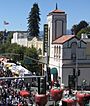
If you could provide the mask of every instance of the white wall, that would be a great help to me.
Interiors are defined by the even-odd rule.
[[[65,43],[64,42],[63,49],[63,59],[71,59],[71,44],[74,42],[76,42],[78,46],[77,50],[75,51],[77,51],[77,55],[78,59],[86,59],[86,51],[85,53],[86,48],[86,44],[82,41],[78,40],[75,38],[74,38],[70,40]]]
[[[83,80],[87,80],[87,85],[90,85],[90,67],[88,65],[88,67],[84,65],[85,66],[83,67],[83,65],[78,67],[82,67],[82,68],[79,68],[80,72],[80,76],[78,76],[78,85],[80,86]],[[62,77],[62,81],[66,87],[67,85],[68,87],[68,75],[73,75],[73,67],[71,65],[71,68],[68,67],[64,68],[63,66]]]
[[[42,40],[38,40],[35,36],[32,40],[29,41],[27,37],[28,36],[24,36],[23,33],[19,33],[17,32],[13,34],[13,38],[11,39],[11,43],[17,43],[19,45],[27,47],[32,47],[32,44],[37,50],[41,49],[41,56],[43,53],[43,41]]]

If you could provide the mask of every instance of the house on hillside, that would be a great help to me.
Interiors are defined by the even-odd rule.
[[[27,43],[28,41],[27,36],[28,36],[26,32],[25,33],[23,32],[14,32],[13,34],[13,38],[11,39],[11,43],[17,43],[19,45],[27,47]]]
[[[11,43],[16,43],[22,46],[28,47],[28,48],[33,46],[42,53],[41,54],[42,56],[43,52],[43,39],[40,37],[28,37],[28,33],[27,32],[23,33],[25,32],[16,32],[14,33],[13,34],[13,38],[11,39]]]

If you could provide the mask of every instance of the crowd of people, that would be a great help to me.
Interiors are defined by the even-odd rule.
[[[28,81],[27,82],[28,78],[27,80],[22,78],[20,79],[17,78],[13,79],[8,79],[4,78],[6,79],[0,79],[0,106],[30,106],[29,104],[31,104],[31,106],[36,102],[35,101],[35,95],[37,92],[36,90],[35,92],[31,90],[32,86],[36,86],[37,88],[38,84],[37,83],[36,84],[37,80],[33,78],[34,79],[31,79]],[[12,72],[9,68],[4,66],[4,64],[0,63],[0,78],[7,77],[12,77],[14,76],[15,78],[15,73]],[[58,81],[56,80],[55,80],[47,84],[46,82],[46,90],[49,91],[50,91],[50,89],[54,87],[54,88],[56,87],[60,87],[60,85]],[[24,90],[26,91],[30,94],[26,96],[23,96],[20,94],[21,93],[19,92]],[[29,82],[30,81],[32,82]]]
[[[1,79],[0,82],[0,106],[28,106],[29,103],[32,104],[31,89],[30,90],[31,86],[30,83],[27,82],[22,79],[11,79],[13,80],[9,79]],[[7,68],[3,68],[3,66],[4,65],[0,64],[0,77],[12,77],[13,75],[13,73]],[[23,90],[27,90],[25,91],[29,92],[30,95],[26,96],[24,96],[20,95],[20,91]]]

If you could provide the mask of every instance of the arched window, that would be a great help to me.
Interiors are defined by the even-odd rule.
[[[54,57],[56,57],[56,46],[54,46]]]
[[[58,47],[57,45],[56,52],[56,57],[58,57]]]
[[[59,57],[60,59],[61,51],[61,47],[59,45]]]

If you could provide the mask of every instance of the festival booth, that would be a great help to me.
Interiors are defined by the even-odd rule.
[[[24,76],[24,74],[27,74],[32,75],[32,73],[28,70],[20,65],[18,65],[16,66],[16,70],[18,70],[19,74],[19,76]]]
[[[7,67],[8,68],[12,66],[16,66],[16,64],[14,63],[7,62],[3,61],[4,68],[5,67]]]
[[[63,92],[63,89],[52,88],[50,91],[51,96],[53,100],[57,102],[57,101],[61,100]]]
[[[25,90],[21,90],[19,93],[20,96],[25,97],[29,96],[31,94],[29,92]]]
[[[20,65],[17,65],[13,63],[14,64],[9,64],[7,65],[8,67],[15,76],[25,76],[25,74],[28,74],[28,76],[33,74],[28,70]]]
[[[45,106],[47,104],[48,98],[48,94],[36,94],[35,97],[35,103],[39,105],[37,106]]]
[[[80,106],[89,106],[90,102],[90,93],[77,93],[76,95],[77,101]]]
[[[65,98],[67,99],[63,99],[62,102],[62,106],[78,106],[76,104],[76,100],[71,98]]]

